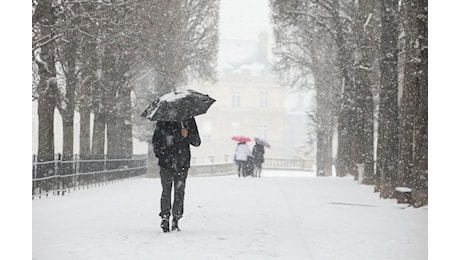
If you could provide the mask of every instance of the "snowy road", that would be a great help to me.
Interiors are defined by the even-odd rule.
[[[143,259],[338,259],[394,259],[415,260],[428,259],[428,208],[408,208],[391,200],[380,199],[371,186],[357,184],[352,178],[321,178],[309,177],[307,173],[268,172],[261,178],[238,178],[234,176],[210,177],[190,177],[187,181],[184,218],[180,222],[182,232],[163,233],[159,226],[159,199],[161,191],[159,179],[133,179],[74,192],[62,197],[57,196],[33,200],[33,259],[40,260],[64,259],[68,260]]]

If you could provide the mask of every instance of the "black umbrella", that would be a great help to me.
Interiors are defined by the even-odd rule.
[[[209,108],[216,100],[205,94],[192,90],[186,90],[184,91],[179,91],[166,94],[153,101],[141,115],[142,116],[147,118],[152,121],[177,121],[177,122],[202,114],[206,113]]]
[[[254,138],[254,139],[256,143],[258,143],[268,148],[271,148],[271,145],[264,139],[257,137]]]

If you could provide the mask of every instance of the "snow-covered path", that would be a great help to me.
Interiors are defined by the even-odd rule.
[[[308,173],[282,172],[266,172],[262,178],[238,178],[234,176],[208,177],[189,177],[187,181],[184,218],[180,222],[182,232],[163,233],[159,226],[160,220],[158,216],[161,187],[158,179],[138,178],[73,192],[62,197],[57,196],[33,200],[33,259],[42,260],[64,259],[72,260],[137,259],[333,259],[398,259],[411,260],[428,259],[428,207],[416,209],[388,200],[380,199],[371,186],[357,184],[352,178],[310,177]]]

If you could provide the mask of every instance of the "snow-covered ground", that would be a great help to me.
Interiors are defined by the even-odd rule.
[[[189,177],[187,181],[184,218],[180,221],[181,232],[163,233],[160,228],[159,207],[161,188],[159,179],[137,178],[83,190],[78,190],[69,194],[33,200],[32,205],[33,220],[32,227],[32,255],[35,260],[61,260],[174,259],[332,259],[347,260],[390,259],[415,260],[428,259],[428,207],[413,209],[390,199],[380,199],[378,193],[373,193],[373,187],[358,184],[351,178],[315,177],[310,173],[286,171],[264,171],[262,178],[238,178],[234,176],[208,177]]]

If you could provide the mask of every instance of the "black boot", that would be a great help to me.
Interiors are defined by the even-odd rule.
[[[169,227],[169,217],[163,217],[161,223],[161,225],[160,225],[163,230],[163,232],[170,232]]]
[[[179,219],[175,218],[174,217],[171,223],[171,231],[173,231],[178,230],[176,231],[181,231],[178,225],[178,223]]]

